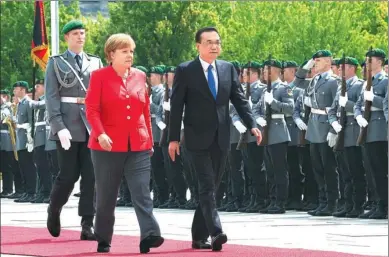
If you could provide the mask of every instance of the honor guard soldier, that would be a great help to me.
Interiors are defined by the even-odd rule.
[[[388,65],[388,59],[386,59],[384,65],[384,70],[387,75],[389,74]]]
[[[251,183],[251,195],[250,204],[241,208],[242,199],[237,199],[234,204],[237,209],[231,208],[227,209],[227,211],[236,211],[238,210],[242,212],[252,213],[256,213],[260,210],[266,208],[267,192],[267,184],[266,173],[264,169],[262,169],[264,158],[264,146],[256,144],[256,139],[254,136],[248,135],[247,140],[247,147],[242,151],[248,170],[247,174]],[[250,93],[247,92],[248,88],[245,82],[243,86],[246,97],[249,96],[248,100],[251,108],[260,102],[266,86],[259,80],[260,74],[260,70],[262,66],[259,62],[254,61],[246,64],[245,66],[247,73],[247,82],[250,83]],[[240,134],[246,133],[247,129],[246,125],[242,123],[241,119],[238,114],[234,106],[230,106],[230,114],[233,124]]]
[[[18,180],[15,178],[17,177],[16,173],[19,173],[19,169],[17,165],[16,136],[14,126],[14,121],[12,120],[12,116],[11,103],[9,102],[10,96],[8,90],[1,90],[0,93],[1,108],[0,133],[0,158],[1,160],[0,165],[0,169],[2,173],[2,191],[0,195],[1,198],[8,198],[12,196],[13,192],[13,186],[15,180],[15,191],[20,194],[19,198],[23,192],[22,191],[22,187],[20,174]]]
[[[383,106],[384,114],[387,122],[388,124],[388,94],[387,92],[383,101]]]
[[[331,127],[328,121],[328,117],[327,113],[332,104],[339,86],[339,77],[333,74],[331,69],[332,53],[328,50],[320,50],[314,54],[311,60],[305,65],[297,71],[295,81],[296,87],[305,88],[304,101],[306,108],[311,108],[311,113],[309,117],[305,139],[310,141],[310,153],[315,176],[319,189],[319,207],[307,213],[311,215],[318,216],[330,216],[337,210],[337,203],[339,196],[339,181],[334,153],[328,144],[329,138],[333,134],[329,133]],[[315,69],[317,73],[312,79],[306,79],[307,71],[315,65]]]
[[[81,223],[82,229],[80,240],[96,240],[92,230],[95,211],[94,204],[94,172],[89,150],[87,146],[90,132],[90,127],[86,119],[84,102],[89,83],[91,72],[102,67],[101,58],[82,52],[85,41],[85,25],[80,21],[72,20],[61,29],[69,49],[62,54],[51,57],[47,65],[45,81],[46,102],[51,133],[50,140],[56,140],[60,171],[53,185],[48,212],[47,227],[52,237],[59,237],[61,228],[60,215],[62,208],[67,202],[77,180],[81,177],[81,194],[78,207],[78,215],[82,217]]]
[[[264,150],[264,160],[270,188],[270,203],[267,208],[260,210],[261,213],[278,214],[285,213],[286,202],[288,198],[288,186],[289,182],[287,162],[287,150],[288,144],[291,140],[285,119],[285,115],[292,115],[294,106],[292,91],[287,84],[281,81],[280,77],[282,66],[281,62],[274,59],[264,61],[264,76],[267,80],[270,71],[270,81],[266,82],[271,84],[271,90],[269,93],[265,87],[264,92],[260,101],[257,105],[253,107],[253,111],[257,116],[256,123],[262,127],[269,126],[267,143]],[[267,113],[266,108],[271,108],[271,117],[266,117]],[[268,124],[268,119],[271,122]]]
[[[39,101],[31,100],[29,103],[31,107],[35,110],[34,115],[35,115],[34,124],[34,162],[37,168],[37,172],[39,176],[39,183],[42,190],[38,190],[36,197],[31,203],[49,203],[49,198],[52,187],[52,178],[49,169],[49,164],[47,160],[47,155],[45,150],[46,136],[46,130],[45,111],[46,109],[44,91],[44,80],[37,80],[35,86],[35,95],[38,96]]]
[[[24,81],[18,81],[13,85],[14,95],[20,100],[17,107],[16,118],[16,143],[18,154],[18,158],[20,171],[24,182],[25,192],[25,196],[21,198],[15,200],[15,202],[30,202],[35,199],[36,179],[37,175],[36,172],[36,168],[33,161],[33,140],[31,131],[32,127],[32,115],[33,111],[29,104],[29,97],[27,96],[28,90],[28,83]]]
[[[367,126],[367,134],[365,139],[362,143],[366,151],[363,151],[370,166],[375,183],[378,198],[373,208],[367,213],[359,215],[360,218],[379,219],[384,219],[387,217],[388,199],[388,186],[387,182],[388,170],[388,130],[388,126],[384,115],[383,106],[383,101],[387,93],[388,83],[388,76],[382,69],[386,55],[384,51],[380,49],[374,49],[366,53],[366,61],[367,71],[371,70],[372,82],[371,90],[365,90],[365,84],[357,102],[354,108],[354,116],[362,130]],[[366,120],[363,115],[365,111],[364,109],[366,100],[371,102],[370,119]],[[369,63],[368,58],[371,58],[371,68]]]
[[[301,203],[303,192],[303,182],[304,176],[300,169],[300,162],[298,144],[299,134],[300,130],[296,125],[291,114],[286,114],[285,119],[291,139],[288,146],[287,156],[289,176],[289,188],[288,201],[286,206],[286,210],[300,210],[302,206],[301,207]],[[284,61],[283,64],[283,73],[285,82],[289,87],[292,92],[293,98],[294,103],[296,103],[297,99],[302,93],[303,89],[296,87],[294,83],[293,83],[298,66],[299,67],[297,63],[293,61]]]
[[[352,57],[346,57],[339,60],[340,67],[345,63],[345,74],[340,75],[346,79],[346,95],[341,97],[339,90],[328,113],[329,122],[333,128],[336,134],[343,130],[344,136],[344,141],[340,142],[334,141],[333,143],[343,144],[344,150],[340,156],[342,162],[347,165],[338,171],[342,173],[341,177],[343,180],[344,186],[345,206],[332,215],[336,217],[344,217],[355,218],[364,212],[363,205],[366,199],[366,186],[365,173],[362,160],[362,154],[361,147],[357,145],[357,139],[359,135],[360,129],[354,117],[353,108],[359,97],[364,81],[356,76],[356,72],[359,65],[358,61]],[[339,119],[342,106],[345,110],[345,117],[344,128],[340,123]],[[342,73],[343,68],[339,69]],[[334,145],[330,145],[332,148]]]

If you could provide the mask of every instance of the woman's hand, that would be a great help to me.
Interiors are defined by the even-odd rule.
[[[150,158],[153,154],[154,152],[154,149],[152,147],[149,151]]]
[[[111,143],[112,144],[113,142],[112,141],[107,134],[103,133],[105,134],[101,134],[98,138],[99,143],[102,148],[107,151],[111,151],[112,147]]]

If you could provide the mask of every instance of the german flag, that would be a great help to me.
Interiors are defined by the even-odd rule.
[[[32,43],[31,56],[34,62],[36,62],[40,66],[43,71],[45,71],[49,56],[49,47],[47,38],[45,18],[44,11],[44,5],[42,0],[36,0],[34,4],[35,4],[34,11],[34,19],[33,36]]]

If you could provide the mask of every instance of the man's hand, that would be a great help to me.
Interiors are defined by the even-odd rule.
[[[340,125],[338,121],[335,121],[331,123],[331,125],[335,131],[337,133],[338,133],[342,130],[342,126]]]
[[[361,116],[363,115],[358,115],[356,118],[358,125],[362,128],[367,126],[368,124],[367,120],[363,117]]]
[[[163,103],[163,109],[166,111],[170,111],[170,99],[166,102],[165,100]]]
[[[111,151],[112,147],[112,143],[113,143],[112,141],[107,134],[103,133],[105,134],[101,134],[98,138],[99,143],[102,148],[106,151]]]
[[[340,106],[343,107],[345,107],[348,100],[347,91],[344,97],[343,96],[339,96],[339,101],[338,101]]]
[[[262,127],[266,126],[267,124],[266,120],[264,118],[260,117],[256,119],[257,124],[261,126]]]
[[[257,141],[257,145],[260,145],[262,141],[262,135],[261,131],[257,128],[252,128],[251,131],[252,134],[256,137]]]
[[[364,99],[367,101],[373,101],[374,97],[374,93],[371,91],[364,91]]]
[[[295,123],[300,130],[305,130],[305,131],[307,130],[307,126],[303,121],[303,120],[299,118],[295,120]]]
[[[166,128],[166,124],[163,122],[161,121],[157,123],[157,127],[158,126],[160,130],[164,130]]]
[[[245,133],[247,130],[247,128],[243,125],[241,121],[235,121],[233,125],[234,125],[239,132],[241,134]]]
[[[303,69],[308,70],[310,70],[315,64],[315,63],[313,59],[310,59],[303,67]]]
[[[179,142],[177,141],[173,141],[169,143],[169,145],[168,149],[169,155],[172,161],[174,162],[176,157],[176,153],[178,155],[180,155],[180,149]]]
[[[69,130],[67,129],[63,129],[59,131],[57,133],[60,140],[61,145],[65,150],[69,150],[69,149],[71,145],[71,141],[72,137]]]
[[[273,93],[271,92],[267,92],[266,90],[264,97],[266,103],[271,104],[274,100]]]

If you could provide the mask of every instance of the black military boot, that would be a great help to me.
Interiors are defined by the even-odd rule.
[[[384,204],[378,204],[376,208],[374,213],[372,213],[369,217],[369,219],[386,219],[387,217],[387,206],[384,206]]]
[[[332,215],[332,216],[337,217],[346,217],[346,216],[353,208],[353,204],[349,202],[346,202],[343,206],[343,208],[342,209],[338,209],[338,211],[334,212]]]
[[[316,212],[314,216],[332,216],[332,215],[337,209],[337,201],[328,201],[326,207],[323,209]]]
[[[346,214],[346,217],[349,218],[356,218],[360,215],[364,213],[363,205],[360,203],[355,203],[352,210]]]
[[[316,209],[309,211],[308,210],[308,214],[312,216],[316,216],[316,213],[319,211],[323,210],[326,206],[326,204],[324,203],[320,203],[318,207]]]

